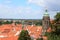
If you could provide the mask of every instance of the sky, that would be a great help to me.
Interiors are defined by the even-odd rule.
[[[54,19],[54,17],[56,14],[56,13],[60,11],[60,0],[0,0],[0,18],[11,19],[42,19],[43,18],[43,14],[44,14],[46,9],[47,9],[51,19]]]

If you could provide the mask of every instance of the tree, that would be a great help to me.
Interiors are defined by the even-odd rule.
[[[18,21],[14,22],[17,24],[21,24],[22,23]]]
[[[0,25],[2,25],[2,22],[0,20]]]
[[[58,21],[56,22],[60,21],[60,12],[58,12],[55,16],[55,21]]]
[[[31,39],[30,35],[29,35],[27,30],[22,30],[19,36],[18,40],[31,40]]]
[[[34,21],[35,25],[40,26],[42,26],[42,20],[40,20],[35,22]]]
[[[55,16],[55,25],[56,31],[59,31],[60,29],[60,12],[58,12]]]
[[[48,38],[48,40],[60,40],[60,12],[59,12],[55,15],[54,19],[55,18],[53,21],[53,23],[51,23],[52,28],[51,26],[51,28],[55,30],[50,33],[48,33],[46,34]]]
[[[5,23],[4,21],[3,24],[10,24],[14,22],[12,21],[8,21],[8,19]]]
[[[59,29],[60,29],[60,12],[58,12],[55,16],[54,23],[51,25],[54,26],[55,30],[55,31]]]
[[[38,38],[35,40],[43,40],[43,38]]]

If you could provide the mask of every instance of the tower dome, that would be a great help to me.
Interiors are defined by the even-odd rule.
[[[47,10],[45,10],[44,16],[49,16],[49,15]]]

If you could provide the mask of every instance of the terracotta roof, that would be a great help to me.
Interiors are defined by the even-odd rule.
[[[19,35],[22,29],[22,25],[20,24],[15,25],[9,24],[4,24],[6,25],[1,25],[0,28],[0,40],[17,40],[18,39],[18,35]],[[28,30],[28,31],[30,35],[31,36],[35,38],[38,38],[42,33],[42,26],[36,26],[26,25],[26,27],[24,27],[24,30]],[[1,37],[1,35],[6,36],[8,37]]]

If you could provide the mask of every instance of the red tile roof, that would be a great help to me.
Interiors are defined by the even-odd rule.
[[[15,25],[9,24],[4,24],[6,25],[1,25],[0,28],[0,40],[17,40],[18,38],[18,33],[19,35],[22,29],[22,25],[20,24]],[[35,38],[38,38],[42,33],[42,26],[34,26],[26,25],[26,27],[24,27],[24,30],[28,30],[28,31],[30,35],[31,36]],[[7,37],[1,37],[1,35],[5,36]],[[50,31],[50,30],[49,29],[49,31]]]

